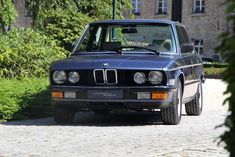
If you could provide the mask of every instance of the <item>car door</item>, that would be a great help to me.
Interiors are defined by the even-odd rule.
[[[200,59],[198,57],[194,52],[195,51],[189,51],[187,52],[181,52],[181,56],[183,60],[184,64],[184,65],[182,68],[182,70],[185,76],[185,83],[183,96],[183,100],[187,101],[187,99],[190,100],[196,93],[199,80],[198,71],[199,66],[198,63],[200,63]],[[190,43],[190,41],[184,27],[180,26],[176,26],[176,29],[179,40],[180,48],[183,44]]]

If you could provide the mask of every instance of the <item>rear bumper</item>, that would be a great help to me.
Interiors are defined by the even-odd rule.
[[[75,108],[79,110],[85,109],[88,110],[92,110],[101,109],[99,110],[107,109],[111,110],[116,109],[135,109],[139,110],[144,109],[158,109],[166,107],[173,105],[175,92],[176,91],[174,88],[158,87],[82,87],[60,86],[51,86],[50,88],[51,92],[75,92],[76,94],[76,98],[52,98],[52,101],[53,105],[66,106]],[[138,99],[137,94],[141,92],[146,92],[151,94],[153,92],[165,92],[169,95],[168,96],[167,98],[163,100],[145,99]],[[118,98],[112,97],[112,98],[101,96],[103,97],[91,97],[89,94],[91,90],[99,91],[102,93],[105,91],[121,91],[122,95]]]

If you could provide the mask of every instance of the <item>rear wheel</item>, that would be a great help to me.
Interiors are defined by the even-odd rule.
[[[66,107],[54,105],[53,112],[55,122],[59,124],[68,124],[72,123],[74,119],[75,111],[73,109]]]
[[[181,119],[182,107],[182,86],[180,81],[178,79],[177,84],[177,88],[174,102],[173,106],[172,106],[165,108],[161,109],[161,117],[162,121],[164,124],[175,125],[179,124]]]
[[[186,112],[188,115],[192,115],[199,116],[201,114],[203,106],[203,94],[202,87],[202,83],[200,80],[198,87],[196,95],[194,99],[188,103],[185,104],[185,108]]]

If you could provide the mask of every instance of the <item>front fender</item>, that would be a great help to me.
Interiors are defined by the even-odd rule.
[[[168,79],[167,86],[169,86],[175,88],[177,88],[177,80],[180,79],[182,84],[183,92],[184,90],[184,88],[185,76],[182,70],[180,69],[173,71],[166,71],[167,77],[168,75]]]

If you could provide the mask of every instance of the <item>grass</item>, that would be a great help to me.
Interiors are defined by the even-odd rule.
[[[226,68],[225,67],[221,68],[212,67],[208,68],[203,67],[205,68],[203,68],[204,74],[213,75],[222,75],[222,74],[225,70]]]
[[[50,95],[48,88],[49,83],[48,78],[24,78],[20,80],[14,79],[8,79],[0,78],[0,121],[15,120],[21,119],[38,118],[49,116],[51,114]]]

